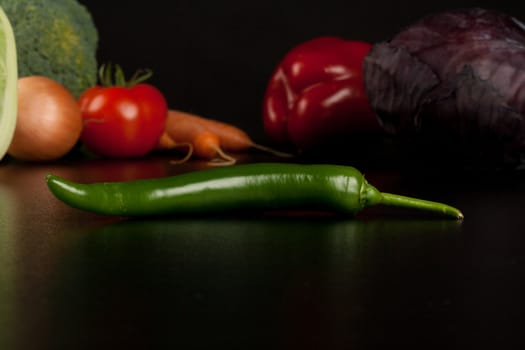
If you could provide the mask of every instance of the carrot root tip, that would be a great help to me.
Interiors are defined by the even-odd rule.
[[[216,147],[216,151],[219,156],[219,161],[214,162],[210,160],[209,164],[224,166],[232,165],[236,163],[237,161],[236,159],[223,151],[220,147]]]
[[[266,146],[254,143],[252,146],[255,149],[265,152],[270,153],[276,156],[286,158],[291,158],[295,156],[293,154],[280,151],[274,149]]]
[[[192,157],[193,153],[193,145],[190,143],[181,143],[175,145],[175,148],[183,147],[187,147],[188,150],[183,158],[176,160],[171,160],[170,163],[173,164],[182,164],[186,162]]]

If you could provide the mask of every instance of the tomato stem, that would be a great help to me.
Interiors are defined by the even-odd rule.
[[[129,81],[126,80],[124,72],[121,66],[117,64],[107,63],[100,66],[98,74],[99,76],[99,80],[101,85],[107,87],[117,86],[130,88],[139,84],[145,81],[150,78],[153,74],[150,69],[140,69],[135,72]]]
[[[128,82],[127,85],[130,87],[134,86],[147,80],[153,75],[153,72],[149,69],[140,69],[136,71]]]

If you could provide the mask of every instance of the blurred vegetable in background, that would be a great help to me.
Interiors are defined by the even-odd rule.
[[[75,0],[0,0],[0,5],[8,16],[14,31],[17,46],[19,77],[38,75],[45,76],[62,84],[77,98],[82,91],[96,83],[97,75],[97,68],[96,53],[98,42],[98,33],[89,11]]]
[[[382,132],[377,120],[368,102],[362,78],[362,65],[363,59],[370,49],[372,44],[359,41],[344,40],[336,37],[319,37],[298,45],[290,50],[276,68],[269,82],[264,99],[263,116],[265,132],[277,144],[287,144],[302,150],[307,150],[321,146],[339,138],[346,138],[351,135]]]
[[[17,119],[18,101],[17,80],[18,82],[17,58],[16,45],[13,30],[9,20],[0,6],[0,9],[0,104],[0,161],[4,157],[11,142],[14,134]]]
[[[65,155],[77,144],[82,130],[82,121],[79,107],[75,98],[63,85],[49,78],[41,76],[31,76],[18,79],[18,116],[14,135],[7,153],[18,159],[30,161],[50,161],[58,159]]]
[[[503,13],[477,8],[438,13],[424,17],[396,35],[389,41],[376,44],[364,61],[364,79],[368,96],[372,106],[379,116],[385,128],[398,136],[413,150],[421,150],[421,157],[441,156],[463,162],[485,164],[523,164],[525,152],[525,26],[515,18]]]
[[[210,160],[210,165],[230,165],[235,163],[237,160],[228,153],[232,152],[237,153],[253,149],[272,154],[279,157],[291,157],[292,155],[278,151],[256,143],[251,138],[247,133],[234,125],[197,115],[177,110],[169,110],[168,113],[164,132],[159,141],[158,150],[169,150],[183,147],[187,149],[186,156],[177,162],[181,163],[189,159],[194,155],[201,158]]]
[[[166,100],[161,92],[154,86],[143,82],[151,76],[151,72],[138,72],[127,82],[120,66],[115,66],[107,65],[100,68],[100,85],[90,87],[80,96],[78,100],[84,123],[81,139],[84,145],[92,152],[101,156],[123,158],[144,156],[155,148],[164,130],[168,109]]]

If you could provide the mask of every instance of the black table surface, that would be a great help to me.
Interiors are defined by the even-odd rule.
[[[69,207],[55,199],[45,186],[45,174],[52,173],[85,182],[161,177],[200,169],[206,165],[196,161],[176,166],[164,155],[135,160],[68,160],[44,165],[3,160],[0,164],[0,349],[215,349],[374,349],[394,345],[422,349],[449,349],[491,346],[502,349],[523,345],[525,266],[525,178],[521,172],[509,174],[459,173],[449,168],[441,173],[396,169],[370,169],[366,178],[382,190],[449,203],[461,209],[466,216],[462,222],[386,208],[368,209],[353,219],[321,215],[237,215],[133,220],[100,216]]]

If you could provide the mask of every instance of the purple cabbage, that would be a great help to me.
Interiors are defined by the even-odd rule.
[[[490,10],[473,8],[452,11],[426,16],[396,35],[389,41],[375,44],[364,62],[364,80],[370,102],[385,130],[409,142],[413,146],[431,147],[450,156],[476,161],[518,164],[525,161],[525,25],[510,15]]]

